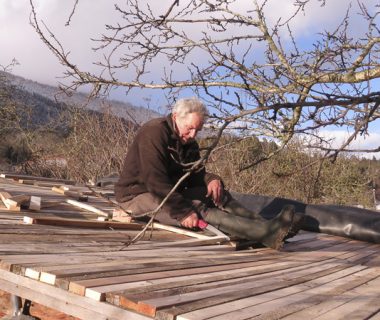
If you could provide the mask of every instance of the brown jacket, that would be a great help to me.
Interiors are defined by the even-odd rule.
[[[139,194],[149,192],[156,196],[161,200],[165,197],[176,183],[185,173],[184,167],[179,164],[192,162],[200,158],[199,147],[196,141],[183,146],[173,128],[173,123],[171,114],[164,118],[160,118],[154,119],[146,123],[139,129],[132,145],[128,151],[119,180],[115,186],[115,193],[117,202],[123,202],[128,201]],[[166,202],[167,205],[170,209],[170,216],[178,220],[182,219],[192,211],[191,202],[182,196],[181,191],[186,187],[206,186],[213,179],[221,179],[216,175],[207,172],[204,169],[198,172],[193,173],[182,183]]]

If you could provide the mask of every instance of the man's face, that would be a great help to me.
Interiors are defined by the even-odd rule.
[[[202,129],[203,123],[204,120],[202,116],[197,113],[190,113],[185,116],[182,118],[177,117],[176,113],[173,114],[173,119],[176,127],[177,133],[183,145],[189,143],[194,140],[198,132]]]

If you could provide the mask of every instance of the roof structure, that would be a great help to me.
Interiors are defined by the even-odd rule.
[[[112,196],[112,192],[98,188],[91,190],[83,186],[78,186],[69,181],[7,175],[2,175],[0,185],[0,289],[83,319],[176,319],[180,320],[221,319],[346,319],[380,319],[380,244],[374,244],[318,233],[302,232],[287,242],[281,251],[250,245],[247,250],[237,250],[237,244],[205,233],[182,232],[175,229],[168,231],[158,224],[152,232],[146,232],[144,238],[136,243],[128,246],[127,242],[141,231],[143,225],[132,222],[100,221],[113,216],[114,204],[97,195]]]

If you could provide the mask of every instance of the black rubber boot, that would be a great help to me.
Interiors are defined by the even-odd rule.
[[[262,217],[260,214],[250,210],[245,207],[238,201],[233,198],[232,198],[223,206],[223,210],[227,211],[229,213],[237,215],[243,217],[251,219],[261,219]]]
[[[285,239],[288,239],[294,237],[302,228],[304,224],[305,219],[305,215],[304,214],[299,212],[295,212],[294,214],[292,226],[288,234]]]
[[[290,205],[286,205],[276,217],[270,220],[267,220],[261,217],[251,219],[234,214],[215,208],[211,208],[207,210],[207,214],[204,218],[209,223],[222,231],[243,239],[253,240],[259,242],[268,247],[278,250],[282,247],[284,240],[291,228],[293,224],[294,210],[294,206]]]
[[[233,198],[232,198],[223,206],[223,210],[228,212],[229,213],[237,215],[243,217],[251,219],[266,219],[263,216],[256,212],[248,209],[244,206],[238,201]],[[292,227],[287,236],[286,239],[293,237],[297,234],[302,227],[302,226],[304,219],[304,215],[303,213],[295,212],[294,214]]]

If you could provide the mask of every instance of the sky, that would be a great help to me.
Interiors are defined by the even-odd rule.
[[[93,52],[94,42],[90,39],[99,38],[105,30],[105,24],[112,24],[120,20],[120,16],[114,9],[114,3],[125,4],[125,0],[79,0],[75,13],[71,18],[69,26],[66,26],[76,0],[33,0],[39,19],[43,21],[57,37],[70,54],[70,58],[82,69],[88,71],[96,71],[96,66],[92,63],[99,58],[99,54]],[[29,19],[31,8],[29,0],[0,0],[0,65],[6,66],[15,58],[20,64],[12,68],[12,73],[39,82],[55,86],[61,81],[65,69],[59,64],[58,60],[40,39],[30,24]],[[311,39],[324,28],[334,27],[344,16],[344,9],[351,0],[327,0],[325,9],[320,7],[320,1],[314,0],[308,9],[312,14],[301,15],[293,22],[293,29],[296,36],[307,39]],[[144,105],[147,98],[154,98],[157,103],[166,103],[160,92],[151,92],[136,90],[126,99],[122,90],[117,90],[112,94],[112,98],[129,101],[137,105]],[[269,20],[275,21],[280,17],[285,18],[290,16],[295,0],[277,0],[269,2]],[[360,139],[355,142],[363,147],[377,147],[380,140],[380,130],[376,128],[370,137]],[[166,11],[171,4],[173,0],[151,0],[150,3],[153,9]],[[251,0],[240,0],[238,9],[245,11],[252,2]],[[365,0],[368,5],[378,4],[378,0]],[[343,129],[339,134],[334,131],[337,138],[345,134]],[[359,32],[363,28],[359,23],[356,27]],[[331,133],[327,131],[323,134],[330,135]]]

